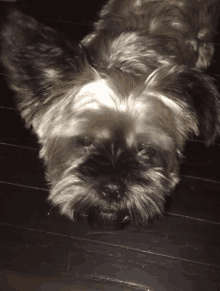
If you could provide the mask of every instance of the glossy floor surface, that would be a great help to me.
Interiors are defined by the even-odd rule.
[[[30,131],[26,130],[13,104],[12,93],[8,88],[1,72],[0,77],[0,156],[0,264],[0,290],[42,290],[61,290],[65,291],[76,290],[114,290],[197,291],[216,291],[220,290],[220,172],[219,166],[220,160],[220,146],[218,142],[207,149],[202,140],[196,140],[188,143],[186,148],[184,161],[181,172],[182,179],[173,196],[172,202],[167,210],[163,219],[143,227],[133,225],[119,231],[91,229],[87,224],[76,224],[59,215],[55,210],[50,211],[50,207],[46,201],[48,190],[44,177],[44,168],[38,157],[38,146],[35,138]],[[92,6],[87,7],[89,1],[73,10],[72,1],[53,2],[49,5],[45,5],[45,1],[18,1],[18,6],[50,26],[56,27],[76,39],[80,39],[90,30],[89,26],[95,15],[95,10],[100,6],[97,2]],[[217,57],[220,52],[218,36],[215,61],[209,72],[217,81],[217,85],[220,80],[220,61]],[[4,2],[0,2],[0,10],[9,5]]]

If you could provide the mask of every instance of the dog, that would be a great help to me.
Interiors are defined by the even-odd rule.
[[[88,219],[89,223],[112,228],[119,228],[129,223],[144,225],[162,215],[167,197],[172,193],[179,180],[179,168],[183,155],[185,143],[194,135],[201,135],[209,145],[218,137],[220,124],[220,98],[213,81],[204,71],[210,66],[214,52],[213,38],[217,29],[219,0],[110,0],[101,11],[92,32],[79,43],[71,41],[61,33],[46,26],[17,10],[11,11],[1,33],[1,58],[11,89],[15,91],[17,106],[28,128],[31,127],[38,137],[41,146],[40,157],[44,160],[47,170],[47,180],[50,185],[50,193],[48,199],[52,205],[58,207],[61,213],[73,220]]]

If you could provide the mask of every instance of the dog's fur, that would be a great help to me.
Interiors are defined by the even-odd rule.
[[[60,212],[75,220],[87,215],[89,222],[114,227],[118,227],[129,221],[145,224],[154,217],[162,214],[166,197],[179,181],[178,173],[185,142],[193,135],[201,134],[209,144],[219,135],[219,96],[212,79],[203,72],[210,64],[214,51],[213,38],[216,32],[219,4],[218,0],[110,0],[102,10],[93,32],[83,39],[80,44],[73,43],[56,31],[17,11],[12,11],[1,33],[2,49],[1,59],[7,71],[7,76],[12,89],[16,92],[18,108],[28,127],[32,126],[42,146],[40,155],[44,160],[47,167],[47,176],[51,186],[49,200],[60,208]]]

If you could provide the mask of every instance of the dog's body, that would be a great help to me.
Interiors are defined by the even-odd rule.
[[[90,222],[117,227],[129,220],[143,224],[162,213],[166,197],[179,181],[178,175],[179,165],[186,140],[193,134],[202,134],[209,144],[219,135],[220,110],[219,95],[211,79],[201,71],[209,66],[214,52],[212,40],[216,30],[219,2],[215,0],[163,0],[159,1],[139,0],[110,0],[100,13],[100,19],[95,25],[95,30],[82,40],[80,45],[72,43],[59,33],[18,12],[12,12],[1,34],[2,42],[2,60],[7,72],[12,89],[16,91],[18,107],[28,126],[32,126],[42,146],[40,155],[45,161],[51,186],[49,198],[53,205],[58,205],[62,213],[75,220],[84,215],[88,216]]]
[[[83,40],[83,44],[93,50],[92,55],[99,54],[103,57],[104,61],[113,65],[119,66],[130,73],[135,73],[137,64],[142,63],[142,70],[139,68],[140,73],[149,73],[149,65],[160,66],[166,63],[181,64],[193,66],[204,69],[208,68],[214,52],[213,38],[216,32],[217,23],[219,12],[219,2],[214,0],[137,0],[110,0],[100,13],[100,19],[95,25],[95,31],[89,35]],[[106,46],[106,42],[112,47],[108,47],[108,55],[102,56],[107,51],[102,49]],[[127,59],[127,66],[121,63]],[[137,51],[137,61],[134,55]],[[113,59],[105,58],[109,56]]]

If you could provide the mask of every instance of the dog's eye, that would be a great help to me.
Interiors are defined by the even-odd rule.
[[[83,138],[80,140],[80,142],[82,146],[87,148],[95,146],[94,145],[93,140],[87,136]]]
[[[139,143],[137,148],[138,152],[141,152],[147,149],[148,145],[144,143],[140,143],[140,145]]]

